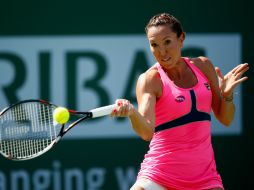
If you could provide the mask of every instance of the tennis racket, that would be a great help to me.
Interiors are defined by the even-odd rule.
[[[60,124],[55,122],[53,118],[53,112],[58,106],[43,100],[25,100],[9,106],[0,112],[0,153],[8,159],[18,161],[31,159],[39,156],[43,154],[49,150],[71,129],[79,123],[85,120],[93,118],[105,116],[110,114],[115,107],[115,104],[107,106],[101,107],[85,112],[80,112],[73,110],[69,110],[70,117],[77,116],[75,121],[70,124],[66,127],[65,124]]]

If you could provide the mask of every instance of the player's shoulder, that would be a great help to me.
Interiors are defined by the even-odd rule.
[[[151,88],[153,89],[161,86],[161,80],[160,75],[158,71],[157,67],[153,66],[147,70],[139,76],[138,81],[138,86],[144,88]]]
[[[195,65],[199,67],[208,67],[212,66],[212,62],[211,61],[208,57],[200,56],[199,57],[191,58],[190,57],[190,62]]]
[[[156,66],[153,66],[151,67],[139,76],[139,80],[145,80],[149,82],[150,80],[150,82],[156,80],[154,81],[158,80],[159,77],[160,79],[159,75],[160,77],[158,70]]]
[[[205,74],[209,73],[210,71],[214,69],[213,63],[212,62],[208,57],[200,56],[199,57],[191,58],[190,59],[190,63],[194,64],[197,67]]]

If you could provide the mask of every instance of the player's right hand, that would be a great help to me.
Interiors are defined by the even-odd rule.
[[[123,99],[117,99],[115,102],[116,106],[117,105],[115,109],[112,111],[111,116],[114,117],[127,117],[131,116],[134,112],[134,108],[135,109],[133,105],[131,104],[129,100]]]

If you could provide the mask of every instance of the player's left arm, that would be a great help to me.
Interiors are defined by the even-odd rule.
[[[247,80],[247,77],[242,77],[242,75],[249,69],[248,64],[242,64],[238,65],[230,71],[224,76],[222,74],[219,68],[215,68],[212,63],[208,58],[204,57],[199,57],[197,63],[198,61],[198,66],[206,76],[209,80],[212,92],[212,109],[216,118],[223,124],[226,126],[229,126],[233,120],[235,111],[235,106],[233,100],[233,93],[236,86],[246,80]]]

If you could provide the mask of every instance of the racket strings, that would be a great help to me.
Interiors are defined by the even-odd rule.
[[[1,124],[0,135],[0,147],[1,151],[6,157],[13,158],[26,158],[39,153],[43,151],[47,147],[55,140],[61,129],[61,127],[53,122],[53,118],[52,114],[55,107],[51,105],[45,104],[38,102],[27,102],[13,107],[5,112],[1,117],[0,124]]]

